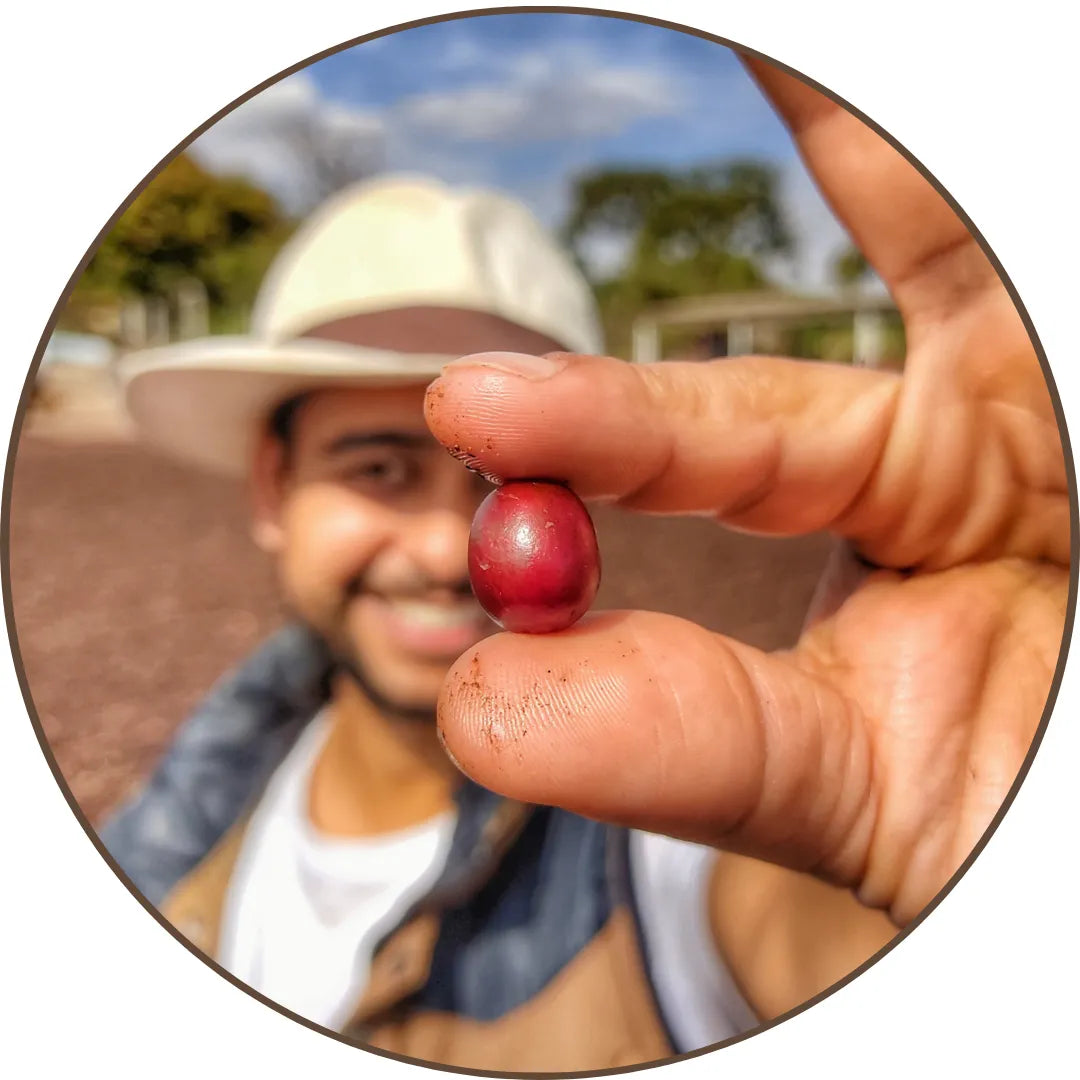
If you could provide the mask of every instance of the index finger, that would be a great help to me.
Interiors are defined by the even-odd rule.
[[[544,359],[555,370],[540,378],[541,358],[491,352],[457,360],[428,389],[425,408],[429,428],[443,444],[494,479],[540,477],[567,482],[583,499],[612,502],[639,511],[673,514],[707,514],[735,527],[791,535],[832,527],[858,497],[882,452],[899,386],[897,375],[869,370],[762,357],[636,366],[612,358],[554,354]]]
[[[833,210],[891,292],[910,332],[925,318],[939,318],[1001,287],[998,275],[961,218],[924,175],[879,133],[832,99],[766,61],[743,56],[745,66],[789,127],[801,156]]]
[[[1026,454],[1025,472],[1017,474],[993,419],[955,396],[911,414],[897,431],[902,381],[896,374],[847,366],[760,357],[637,365],[610,358],[554,354],[544,358],[489,352],[453,361],[429,387],[424,408],[429,429],[449,450],[493,479],[544,478],[568,483],[581,497],[652,513],[708,515],[731,527],[775,535],[796,535],[827,529],[855,543],[866,557],[883,566],[941,568],[978,557],[1067,558],[1069,505],[1064,493],[1061,445],[1033,420],[1031,431],[1014,423],[1011,435]]]

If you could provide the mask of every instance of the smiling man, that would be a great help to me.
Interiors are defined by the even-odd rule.
[[[295,620],[217,688],[179,733],[148,785],[103,831],[103,841],[133,883],[187,939],[245,984],[306,1019],[373,1045],[439,1063],[505,1069],[582,1069],[651,1060],[740,1033],[759,1019],[738,992],[712,940],[705,900],[714,850],[658,836],[626,833],[564,812],[503,799],[463,778],[444,752],[435,721],[436,702],[451,665],[495,630],[471,594],[466,546],[472,517],[490,485],[455,459],[479,449],[463,444],[448,454],[425,423],[425,389],[450,359],[492,348],[522,354],[599,351],[597,319],[589,289],[572,264],[522,207],[502,197],[400,176],[352,187],[321,208],[293,238],[263,283],[250,337],[212,339],[137,354],[125,366],[127,405],[146,440],[176,457],[249,482],[255,542],[276,562],[281,589]],[[886,940],[878,932],[871,943],[835,950],[826,986]]]

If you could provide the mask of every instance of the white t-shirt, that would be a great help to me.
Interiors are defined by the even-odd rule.
[[[225,902],[219,953],[221,965],[243,982],[296,1013],[333,1030],[342,1027],[366,985],[374,944],[398,923],[408,906],[431,888],[445,865],[456,821],[453,810],[411,829],[373,839],[343,840],[319,834],[308,819],[308,781],[328,728],[325,714],[315,718],[276,771],[251,820]],[[657,996],[680,1052],[697,1049],[749,1029],[757,1023],[718,957],[708,926],[706,884],[717,853],[711,849],[652,834],[634,832],[630,844],[631,871]]]

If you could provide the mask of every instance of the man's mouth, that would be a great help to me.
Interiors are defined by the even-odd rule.
[[[386,602],[393,613],[402,620],[421,626],[440,628],[449,628],[475,624],[484,615],[479,606],[474,600],[459,602],[451,605],[435,603],[413,599],[388,598]]]
[[[394,643],[406,651],[434,658],[454,658],[491,632],[493,625],[473,597],[449,603],[438,603],[415,598],[393,597],[373,597],[379,612],[385,632]]]

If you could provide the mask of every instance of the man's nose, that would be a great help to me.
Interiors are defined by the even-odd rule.
[[[415,516],[411,523],[409,542],[410,554],[429,579],[455,586],[467,576],[468,537],[471,525],[471,516],[458,509],[437,508]]]

